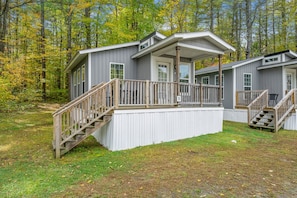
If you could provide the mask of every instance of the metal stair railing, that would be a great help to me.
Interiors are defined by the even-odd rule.
[[[265,90],[257,97],[247,106],[248,112],[248,123],[250,126],[250,124],[255,117],[267,106],[268,106],[268,90]]]
[[[274,108],[274,114],[275,132],[277,132],[282,126],[283,125],[286,118],[292,111],[296,106],[296,97],[297,89],[293,89],[289,91],[282,100],[280,100]]]
[[[55,150],[55,154],[56,158],[60,158],[61,154],[61,150],[66,142],[71,140],[74,136],[82,132],[88,127],[110,112],[118,106],[118,78],[104,84],[103,83],[96,86],[81,96],[77,98],[53,113],[54,128],[53,132],[54,136],[53,138],[54,140],[53,145]]]

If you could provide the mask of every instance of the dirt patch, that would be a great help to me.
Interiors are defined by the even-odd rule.
[[[229,148],[216,147],[212,147],[196,150],[191,150],[185,149],[177,151],[166,149],[156,153],[152,153],[145,158],[141,163],[137,164],[126,172],[120,171],[115,171],[98,181],[90,183],[80,183],[76,186],[71,187],[71,196],[82,197],[297,197],[297,157],[296,157],[297,145],[294,139],[284,138],[272,144],[262,143],[253,148],[241,149],[238,150]]]

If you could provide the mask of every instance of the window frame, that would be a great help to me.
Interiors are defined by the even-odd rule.
[[[243,91],[251,91],[252,89],[252,73],[243,73]],[[250,86],[245,84],[245,75],[249,75],[250,77]],[[251,88],[248,90],[244,88],[246,88],[249,87]]]
[[[111,73],[112,69],[111,66],[114,65],[122,65],[122,66],[123,70],[122,68],[123,72],[123,77],[121,78],[115,77],[119,79],[125,79],[125,64],[123,63],[114,62],[110,62],[109,65],[109,79],[111,80],[116,78],[113,78],[112,79]]]
[[[210,76],[202,76],[201,79],[201,83],[204,84],[209,84],[210,82]],[[203,81],[205,80],[203,79],[207,79],[208,83],[204,83]]]
[[[276,55],[274,56],[264,57],[263,61],[263,65],[273,64],[276,63],[280,63],[281,61],[281,56],[280,55]]]

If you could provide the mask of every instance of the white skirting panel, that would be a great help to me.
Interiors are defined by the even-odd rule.
[[[286,121],[284,125],[284,129],[291,130],[297,130],[297,118],[296,113],[295,113],[291,115]]]
[[[113,151],[122,150],[148,145],[194,137],[201,135],[221,132],[223,125],[223,113],[224,109],[219,107],[217,108],[206,108],[178,108],[156,109],[126,110],[115,110],[111,120],[107,125],[96,132],[93,135],[97,140],[99,142],[108,149]]]
[[[243,109],[224,109],[224,115],[223,119],[228,121],[232,121],[237,122],[245,123],[249,122],[247,120],[247,110]]]

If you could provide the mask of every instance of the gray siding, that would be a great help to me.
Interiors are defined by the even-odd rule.
[[[149,55],[144,56],[139,59],[138,58],[137,64],[138,62],[137,70],[137,74],[136,79],[141,80],[150,80],[151,78],[151,54],[147,54]]]
[[[224,76],[224,91],[223,89],[224,95],[223,104],[224,108],[231,109],[233,108],[233,70],[226,70],[222,72]],[[208,74],[196,76],[196,79],[197,83],[200,83],[203,76],[209,76],[209,84],[214,85],[215,83],[215,76],[218,75],[218,72],[214,72]]]
[[[93,86],[102,82],[108,82],[110,79],[110,64],[111,62],[118,63],[123,63],[125,66],[125,79],[136,79],[137,74],[137,70],[136,65],[137,67],[137,63],[136,61],[131,59],[131,56],[136,53],[137,53],[139,47],[135,46],[131,46],[133,47],[129,47],[111,50],[94,53],[91,54],[91,62],[92,66],[91,71],[91,86]]]
[[[260,74],[258,70],[257,71],[257,67],[261,65],[262,64],[262,60],[258,61],[245,65],[241,67],[236,68],[236,90],[239,91],[243,91],[243,74],[246,73],[251,73],[252,75],[252,90],[258,90],[262,89],[262,87],[260,83]]]
[[[278,101],[282,98],[282,85],[283,87],[282,81],[283,83],[282,67],[276,67],[278,68],[274,68],[263,70],[260,71],[261,76],[261,80],[260,85],[261,83],[261,89],[268,89],[268,92],[271,93],[275,93],[279,94]]]
[[[224,97],[223,104],[224,108],[228,109],[232,109],[233,107],[233,75],[233,70],[225,70],[227,71],[223,71],[224,77]]]

